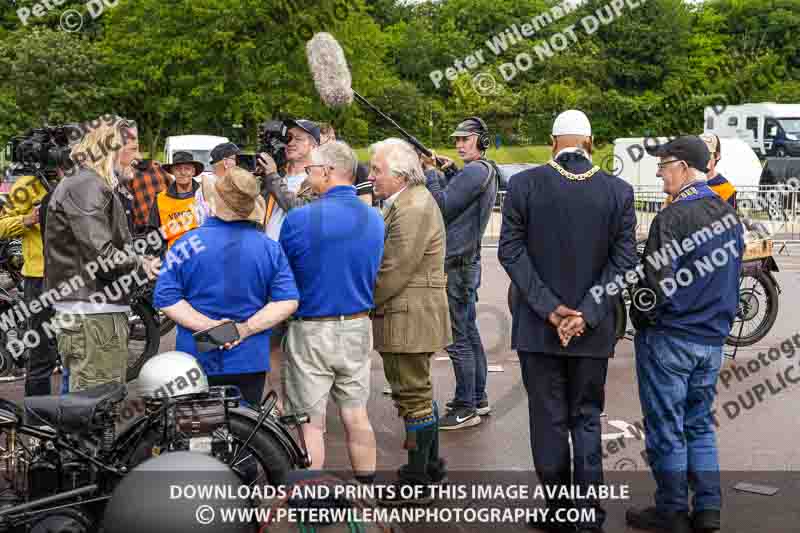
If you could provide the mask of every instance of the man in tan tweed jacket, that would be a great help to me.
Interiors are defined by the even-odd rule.
[[[399,470],[399,484],[424,485],[441,481],[445,474],[445,465],[439,454],[437,407],[433,401],[430,367],[431,355],[452,343],[444,267],[445,245],[445,227],[441,212],[425,185],[425,179],[418,156],[411,145],[400,139],[388,139],[372,146],[370,177],[374,182],[375,195],[384,200],[384,218],[386,229],[384,253],[374,292],[375,314],[373,323],[375,348],[383,358],[385,375],[391,386],[393,399],[400,415],[405,420],[408,463]],[[396,498],[382,501],[387,505],[418,504],[430,503],[430,498],[403,499],[398,489]]]

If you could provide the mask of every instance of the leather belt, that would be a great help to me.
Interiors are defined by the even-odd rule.
[[[338,321],[351,320],[355,319],[369,316],[369,311],[365,311],[359,313],[348,315],[341,315],[322,317],[294,317],[294,320],[301,321],[307,321],[311,322],[322,321]]]

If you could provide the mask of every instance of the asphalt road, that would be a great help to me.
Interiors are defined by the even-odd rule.
[[[769,359],[768,350],[800,333],[797,302],[800,298],[800,249],[778,258],[782,271],[776,275],[782,289],[778,320],[768,336],[754,347],[739,349],[735,360],[726,359],[723,371],[726,380],[718,386],[717,414],[721,467],[725,474],[727,513],[737,516],[727,522],[726,531],[791,531],[783,525],[797,522],[800,461],[798,410],[800,403],[800,383],[792,384],[787,378],[800,380],[800,337],[794,349],[799,355],[792,357],[787,350],[771,353],[777,360]],[[532,470],[527,405],[516,353],[510,350],[510,317],[506,304],[507,277],[498,263],[495,248],[483,249],[483,283],[479,294],[478,321],[490,364],[488,392],[493,411],[478,427],[441,433],[441,451],[456,478],[459,471],[474,479],[474,471],[523,474]],[[608,482],[633,480],[637,490],[631,501],[609,506],[608,531],[624,531],[624,508],[632,502],[649,503],[653,488],[642,453],[645,441],[635,425],[643,419],[639,402],[632,341],[622,340],[617,346],[616,355],[610,362],[606,393],[606,416],[603,420],[604,464]],[[385,385],[380,357],[373,353],[372,384],[369,412],[377,437],[379,469],[389,476],[406,461],[403,428],[389,397],[381,393]],[[344,442],[344,432],[333,408],[328,408],[327,469],[348,471],[350,466]],[[434,393],[441,409],[454,393],[454,381],[451,363],[444,354],[437,354],[432,365]],[[730,490],[736,481],[754,481],[782,487],[776,497],[760,496]],[[21,400],[21,382],[0,385],[4,398]],[[162,339],[162,352],[174,347],[174,332]],[[762,517],[775,512],[784,513],[772,527]],[[794,471],[793,480],[784,476]],[[270,380],[279,384],[276,374]],[[495,529],[487,525],[480,530]]]

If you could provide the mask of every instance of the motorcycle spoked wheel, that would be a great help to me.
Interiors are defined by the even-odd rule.
[[[741,278],[739,301],[730,334],[726,340],[726,344],[731,346],[742,347],[753,345],[761,340],[769,333],[777,318],[779,301],[777,288],[771,277],[765,272],[759,272],[755,275],[746,275]]]
[[[232,468],[241,478],[243,482],[253,486],[268,484],[273,485],[285,485],[289,471],[294,469],[289,456],[278,440],[264,428],[255,434]],[[249,436],[255,426],[256,422],[236,413],[229,413],[229,420],[232,451],[214,455],[227,464],[233,458]],[[150,457],[151,451],[155,445],[165,449],[169,443],[162,443],[162,433],[154,427],[145,433],[136,450],[132,455],[131,468]],[[214,433],[214,438],[224,439],[227,432],[220,430]]]
[[[135,380],[144,364],[157,353],[160,345],[160,337],[159,326],[156,321],[152,308],[145,304],[135,301],[131,306],[131,312],[129,316],[129,332],[127,372],[126,376],[128,382]]]
[[[83,511],[79,508],[69,508],[45,513],[43,516],[31,522],[31,526],[30,533],[90,533],[96,530],[96,525],[89,514]]]

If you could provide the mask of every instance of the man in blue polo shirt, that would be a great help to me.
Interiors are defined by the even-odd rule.
[[[211,216],[202,226],[180,237],[167,253],[154,293],[154,304],[179,325],[175,349],[195,355],[208,376],[210,385],[237,385],[248,403],[257,404],[261,401],[266,375],[270,370],[270,328],[288,318],[298,307],[298,293],[292,272],[280,245],[260,231],[256,224],[264,220],[265,202],[259,194],[258,182],[252,174],[237,167],[215,182],[206,192]],[[228,348],[199,353],[192,334],[218,325],[229,319],[235,321],[241,339]]]
[[[301,428],[313,463],[311,468],[322,469],[325,457],[324,434],[326,405],[329,393],[339,408],[345,429],[349,454],[356,478],[363,483],[374,479],[376,460],[375,436],[366,411],[370,380],[370,354],[373,348],[372,324],[368,313],[374,308],[373,293],[383,253],[384,223],[379,213],[358,199],[354,184],[357,159],[352,149],[343,142],[328,142],[312,152],[312,164],[306,168],[311,186],[321,199],[289,212],[280,232],[280,241],[295,275],[300,295],[300,306],[289,326],[284,349],[286,354],[282,375],[287,413],[307,412],[312,420]]]

